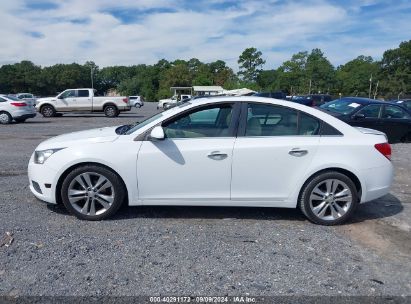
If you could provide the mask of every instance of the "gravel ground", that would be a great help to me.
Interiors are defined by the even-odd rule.
[[[35,199],[28,188],[27,163],[34,148],[46,138],[67,132],[97,127],[132,123],[156,111],[154,104],[147,103],[142,109],[136,109],[115,119],[109,119],[101,115],[66,115],[56,118],[46,119],[39,116],[24,123],[0,127],[0,240],[10,231],[15,241],[8,247],[0,246],[0,295],[239,295],[411,295],[411,173],[411,145],[401,144],[393,146],[393,161],[396,168],[395,184],[390,194],[379,200],[361,205],[351,223],[337,227],[324,227],[311,224],[297,210],[258,208],[167,207],[123,207],[113,219],[100,222],[86,222],[69,215],[62,207],[47,205]]]

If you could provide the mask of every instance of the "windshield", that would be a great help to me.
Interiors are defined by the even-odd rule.
[[[141,122],[137,122],[136,124],[130,125],[125,125],[120,127],[115,131],[119,134],[123,134],[128,135],[133,133],[134,132],[147,125],[163,116],[163,112],[170,110],[171,108],[169,108],[162,112],[154,115]],[[187,106],[191,104],[192,103],[187,102],[188,100],[183,102],[183,101],[179,102],[172,106],[172,108],[178,107],[178,108],[182,108]]]
[[[129,135],[141,128],[163,116],[162,112],[154,115],[139,123],[138,122],[134,125],[131,125],[129,129],[124,133],[123,134]]]
[[[17,98],[17,97],[10,95],[8,95],[7,98],[14,101],[20,101],[22,100]]]
[[[345,115],[352,113],[355,109],[362,105],[350,99],[337,99],[324,104],[319,107],[328,111]]]

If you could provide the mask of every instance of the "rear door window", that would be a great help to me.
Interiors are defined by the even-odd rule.
[[[405,119],[410,118],[410,116],[406,111],[401,108],[397,106],[391,105],[386,105],[385,108],[384,112],[382,117],[386,119]]]
[[[89,97],[89,90],[78,90],[78,97]]]

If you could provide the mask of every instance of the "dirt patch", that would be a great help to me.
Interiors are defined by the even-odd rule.
[[[355,240],[363,245],[376,251],[381,255],[393,259],[404,258],[409,260],[411,255],[411,233],[405,229],[401,229],[398,227],[391,225],[380,220],[375,221],[367,221],[344,226],[339,227],[343,233],[349,235],[351,239]]]

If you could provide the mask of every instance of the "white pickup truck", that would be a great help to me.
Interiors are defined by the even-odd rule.
[[[43,98],[36,99],[36,109],[45,117],[51,117],[56,116],[56,113],[61,112],[89,112],[103,112],[108,117],[117,117],[121,111],[129,111],[131,108],[128,98],[123,96],[121,97],[98,96],[95,94],[95,90],[88,88],[82,88],[78,89],[69,89],[64,91],[55,97]]]
[[[185,99],[189,99],[193,96],[187,94],[183,94],[181,95],[175,95],[170,98],[166,99],[160,99],[157,106],[157,109],[164,108],[162,109],[166,109],[171,105],[176,104],[176,103]]]

